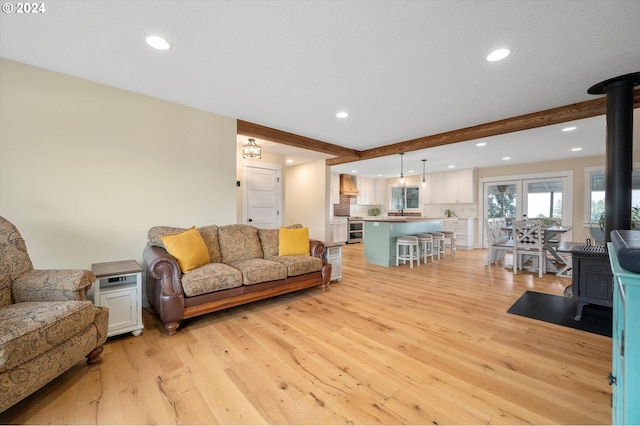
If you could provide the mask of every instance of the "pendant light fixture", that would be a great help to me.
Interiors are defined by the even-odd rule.
[[[400,178],[399,182],[401,186],[404,186],[405,182],[404,176],[403,173],[403,159],[404,153],[399,153],[401,160],[401,169]]]
[[[244,158],[248,158],[261,159],[261,148],[255,143],[255,139],[250,138],[249,140],[248,138],[248,144],[247,144],[242,147],[243,157]]]
[[[426,178],[425,171],[426,159],[424,159],[422,160],[423,166],[423,170],[422,183],[422,187],[426,187]]]

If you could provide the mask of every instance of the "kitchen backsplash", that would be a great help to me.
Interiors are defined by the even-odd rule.
[[[455,213],[458,218],[477,218],[475,204],[436,204],[424,204],[423,208],[419,214],[424,217],[432,217],[436,218],[445,216],[444,211],[449,208]],[[334,216],[370,216],[369,210],[375,207],[379,207],[381,216],[392,215],[394,211],[389,211],[386,206],[382,206],[362,205],[353,203],[355,197],[345,196],[341,196],[341,204],[334,204]]]
[[[423,210],[425,217],[445,217],[444,210],[449,209],[453,211],[458,218],[476,218],[476,206],[473,204],[453,204],[449,205],[443,204],[434,205],[430,204],[425,204]]]
[[[445,216],[444,210],[450,209],[456,214],[458,218],[476,218],[476,206],[473,204],[452,204],[448,205],[444,204],[440,205],[424,204],[419,214],[423,217],[441,218]],[[369,210],[375,206],[352,204],[350,210],[350,216],[369,216]],[[378,206],[381,211],[380,216],[389,216],[393,214],[394,210],[390,210],[385,206]]]
[[[350,204],[334,204],[334,216],[350,216]]]

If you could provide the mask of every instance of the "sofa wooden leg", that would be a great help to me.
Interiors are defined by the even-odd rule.
[[[332,265],[329,263],[325,263],[321,271],[322,280],[322,284],[321,287],[323,292],[328,290],[332,272]]]
[[[93,350],[87,355],[86,356],[87,360],[87,364],[92,365],[100,362],[101,360],[100,354],[103,352],[103,347],[102,345],[98,347],[97,347]]]
[[[165,323],[164,326],[165,330],[168,335],[171,335],[176,334],[179,324],[178,322],[171,322],[169,323]]]

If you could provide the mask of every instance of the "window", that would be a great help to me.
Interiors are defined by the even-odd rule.
[[[604,211],[605,182],[605,174],[603,170],[602,172],[592,172],[590,175],[590,205],[589,222],[598,223],[599,218]]]
[[[589,202],[588,213],[589,223],[598,223],[600,216],[604,213],[605,207],[605,172],[600,168],[597,170],[588,170],[586,174],[588,178],[590,194],[588,198]],[[634,171],[632,174],[632,198],[631,203],[633,207],[640,207],[640,172]]]
[[[391,187],[391,203],[390,208],[393,210],[416,209],[420,208],[419,193],[420,193],[419,186],[407,186],[403,187]]]
[[[527,211],[527,217],[531,219],[536,218],[543,219],[543,223],[562,223],[563,211],[563,189],[566,185],[565,181],[561,179],[558,180],[551,179],[541,180],[526,181]]]

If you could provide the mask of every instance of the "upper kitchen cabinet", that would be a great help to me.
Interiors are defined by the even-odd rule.
[[[444,173],[431,173],[426,175],[425,176],[426,186],[424,192],[424,203],[436,204],[445,202],[444,191]]]
[[[375,195],[376,193],[375,202],[376,205],[385,205],[386,201],[385,202],[387,191],[387,183],[386,179],[375,179]]]
[[[453,171],[444,173],[444,203],[475,203],[476,183],[477,169],[464,169],[466,170]]]
[[[383,205],[384,203],[386,181],[383,179],[361,177],[357,177],[357,183],[358,193],[357,200],[357,204],[370,205]]]
[[[434,204],[471,203],[475,203],[475,199],[477,174],[476,169],[467,169],[465,170],[453,171],[438,173],[430,173],[425,176],[426,187],[423,193],[424,197],[425,203]]]

